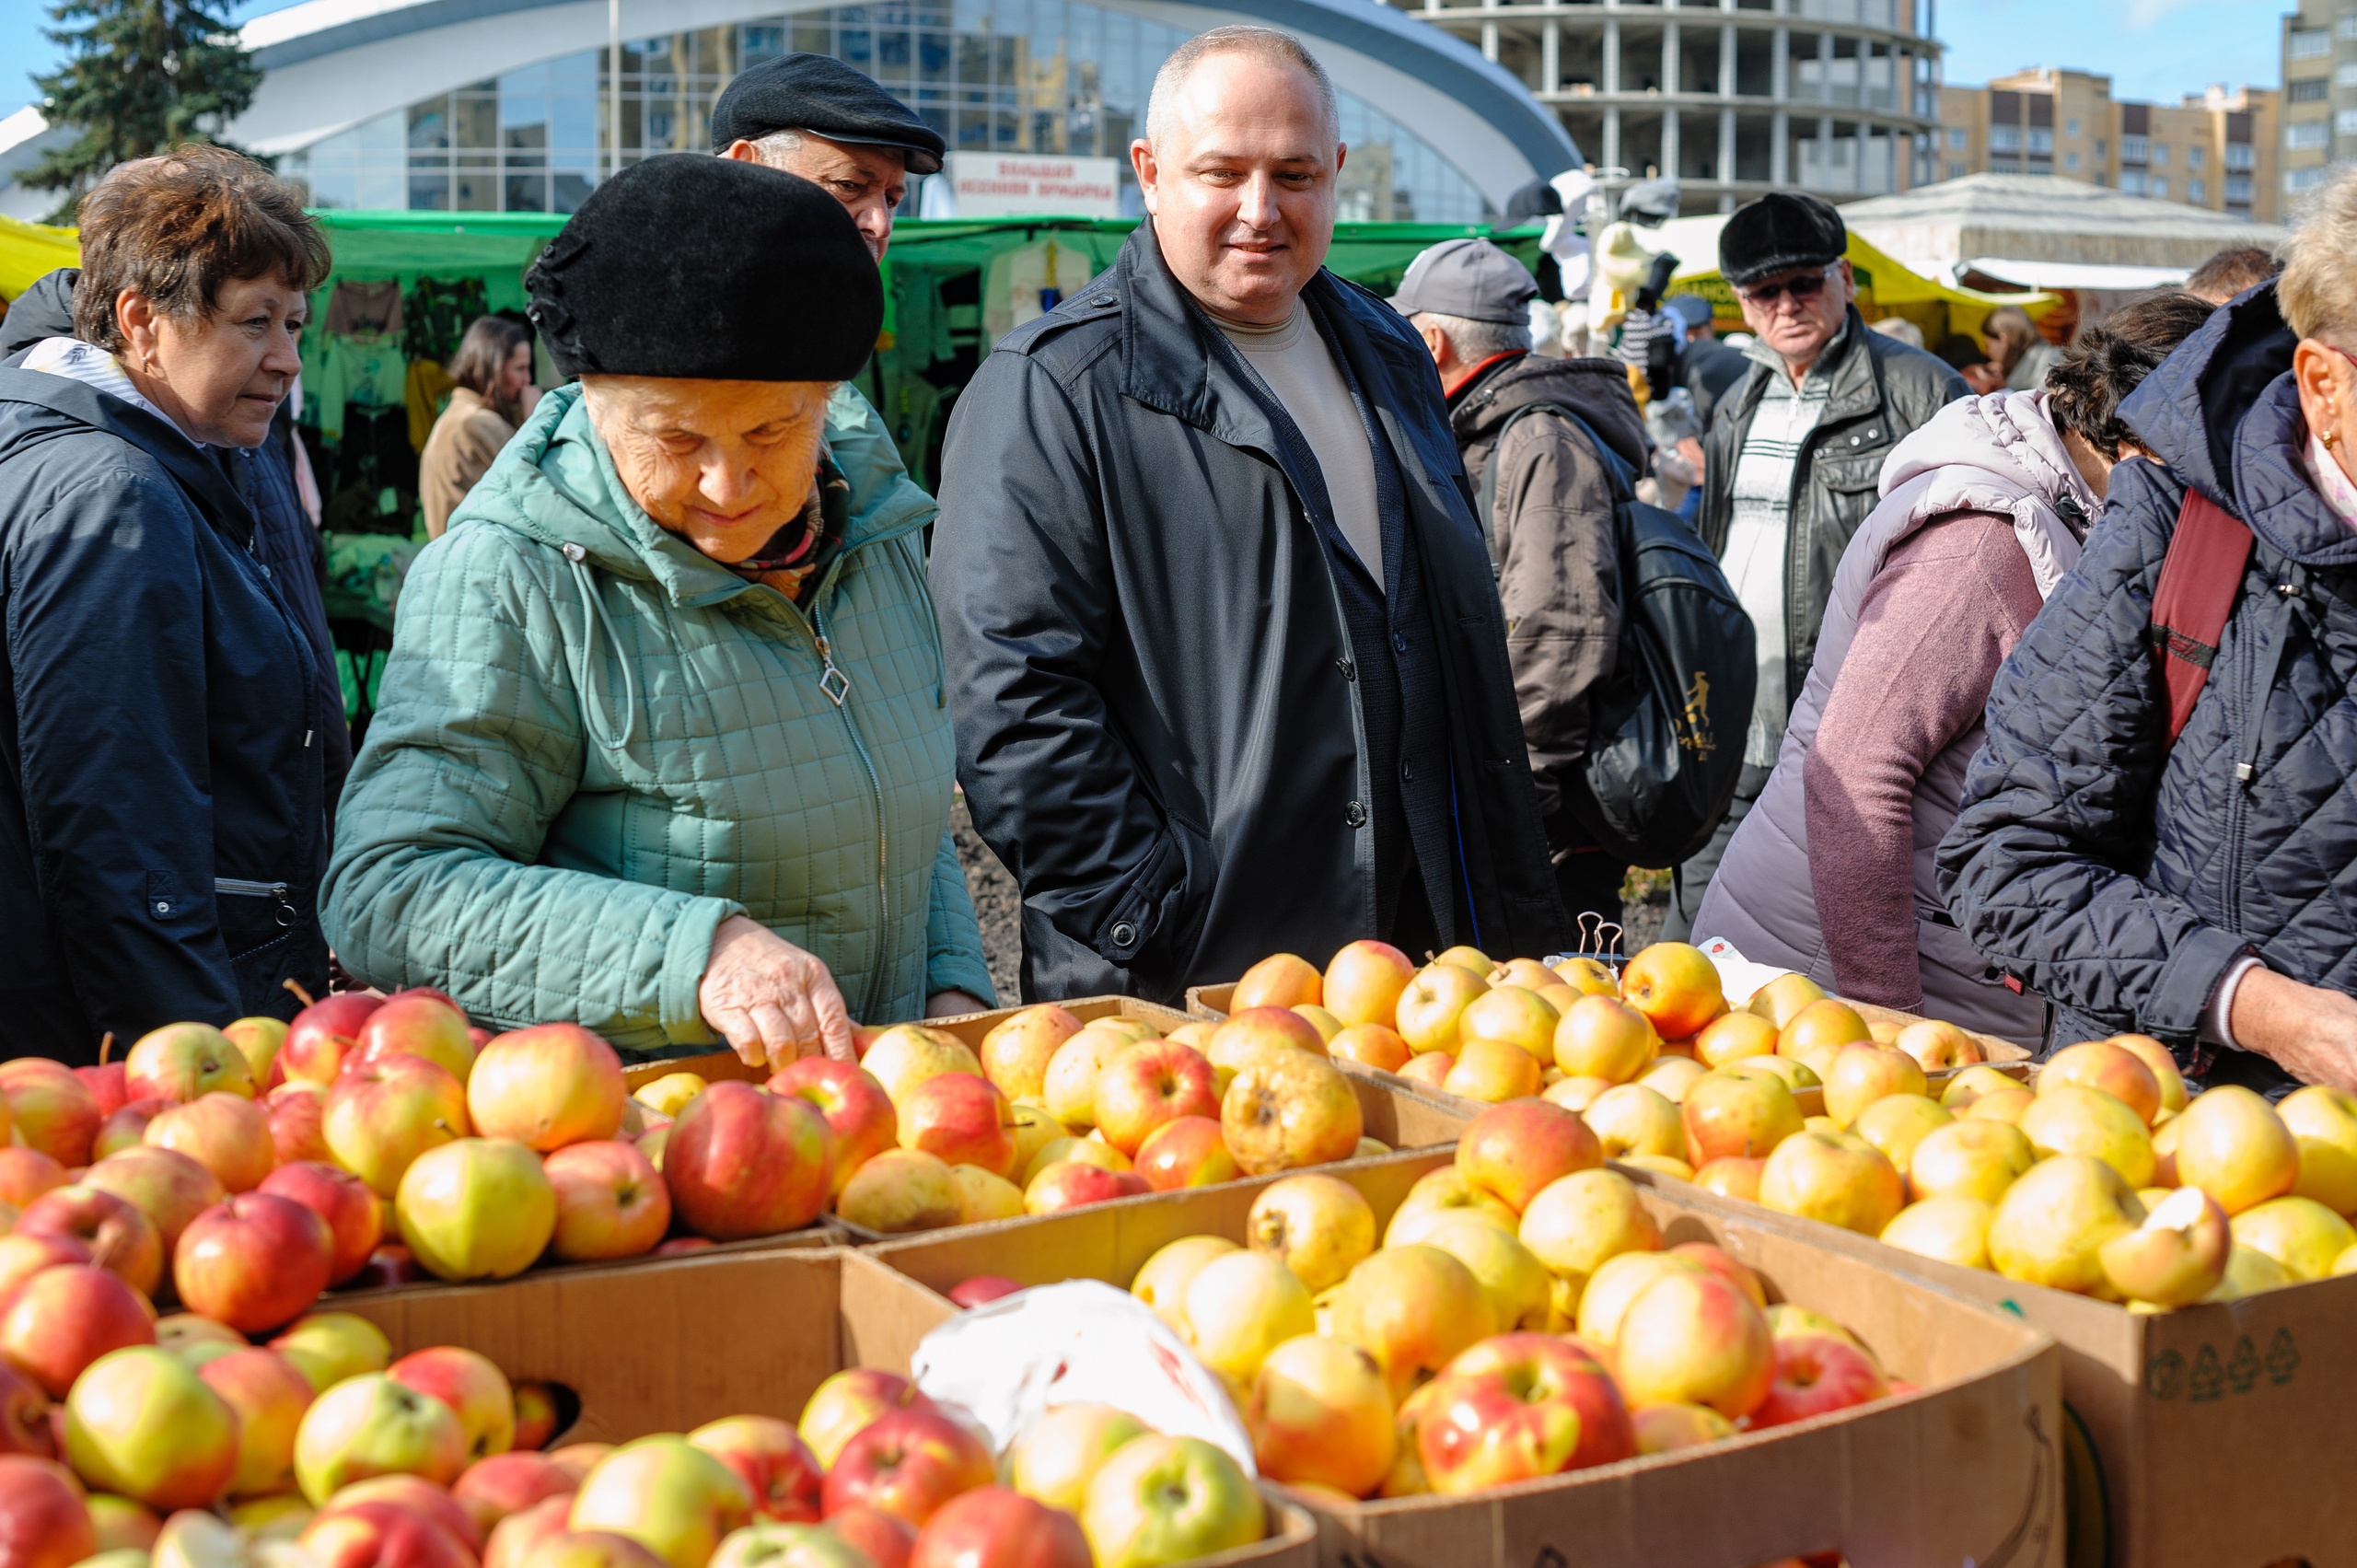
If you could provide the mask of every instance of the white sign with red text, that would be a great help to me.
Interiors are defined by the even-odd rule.
[[[1120,216],[1120,160],[1112,157],[1040,156],[953,152],[947,157],[945,173],[954,188],[957,216],[963,218],[1043,215],[1090,217]]]

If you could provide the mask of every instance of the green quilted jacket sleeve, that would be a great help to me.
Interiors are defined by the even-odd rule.
[[[987,969],[979,925],[952,831],[945,830],[936,857],[932,880],[927,928],[927,996],[949,990],[959,991],[995,1005],[995,993]]]
[[[540,1021],[577,1021],[627,1051],[714,1043],[696,998],[714,928],[741,905],[536,863],[550,828],[582,778],[585,740],[559,617],[578,622],[586,612],[559,555],[498,527],[461,526],[421,553],[407,577],[377,712],[343,798],[323,907],[328,935],[348,970],[376,987],[430,985],[446,990],[482,1026],[504,1029]]]

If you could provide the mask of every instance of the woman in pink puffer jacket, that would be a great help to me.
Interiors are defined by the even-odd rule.
[[[2075,563],[2115,462],[2141,454],[2115,414],[2119,401],[2208,317],[2208,305],[2173,290],[2145,296],[2085,331],[2039,390],[1969,397],[1950,404],[1893,450],[1881,474],[1883,499],[1845,549],[1814,659],[1763,797],[1736,831],[1695,917],[1695,941],[1724,938],[1755,962],[1801,970],[1840,995],[1927,1015],[2035,1047],[2043,1031],[2043,1002],[2011,990],[1963,937],[1937,897],[1933,854],[1957,810],[1968,763],[1982,741],[1981,714],[1996,672],[2046,598]]]

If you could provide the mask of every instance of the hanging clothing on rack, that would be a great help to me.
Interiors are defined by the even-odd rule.
[[[366,282],[347,280],[338,282],[332,291],[324,326],[327,333],[349,337],[399,337],[403,323],[402,298],[397,279]]]
[[[410,439],[413,449],[422,455],[435,422],[456,385],[442,364],[431,359],[412,359],[406,377],[404,401],[408,417]]]

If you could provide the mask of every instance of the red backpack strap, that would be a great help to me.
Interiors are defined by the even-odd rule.
[[[2173,748],[2185,727],[2206,681],[2253,548],[2253,537],[2248,528],[2189,484],[2155,586],[2148,637],[2166,687],[2169,706],[2168,740]]]

